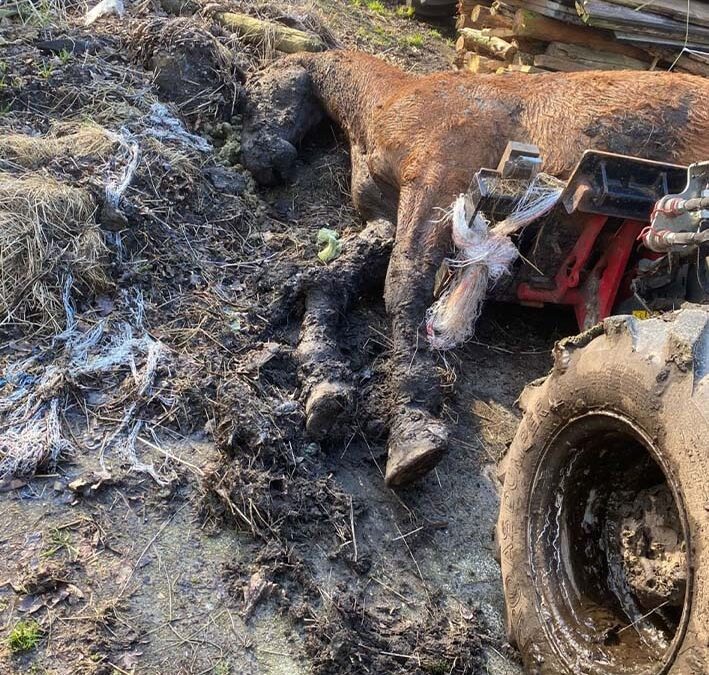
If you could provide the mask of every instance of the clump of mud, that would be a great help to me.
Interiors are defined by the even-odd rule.
[[[686,544],[682,536],[682,530],[674,498],[667,485],[663,485],[641,492],[627,508],[627,512],[620,525],[622,561],[628,582],[642,607],[648,611],[667,604],[677,607],[683,606],[686,591],[687,573],[687,559]]]
[[[131,30],[129,45],[137,60],[146,68],[154,72],[154,81],[162,99],[176,103],[185,115],[193,115],[230,117],[238,110],[243,94],[241,86],[245,79],[244,72],[236,57],[236,51],[221,43],[208,29],[207,25],[192,18],[154,18],[137,23]]]

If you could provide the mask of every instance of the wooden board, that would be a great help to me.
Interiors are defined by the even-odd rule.
[[[667,35],[670,39],[684,38],[687,32],[687,25],[673,19],[644,11],[638,11],[603,0],[578,0],[577,7],[582,18],[588,25],[627,32],[642,33],[647,29],[657,35]],[[704,41],[709,45],[709,28],[690,24],[688,28],[690,39]]]
[[[691,24],[709,27],[709,3],[701,0],[692,0],[688,5],[687,0],[652,0],[649,2],[646,0],[613,0],[614,4],[628,7],[634,10],[641,6],[645,11],[665,16],[686,23],[687,15],[689,12],[689,19]]]
[[[545,52],[547,56],[569,59],[604,70],[647,70],[651,64],[649,59],[645,61],[629,57],[621,54],[617,54],[596,49],[592,49],[576,45],[561,43],[550,43]]]

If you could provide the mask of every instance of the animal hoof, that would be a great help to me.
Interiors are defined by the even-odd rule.
[[[385,477],[386,484],[390,487],[394,487],[406,485],[420,478],[430,471],[440,460],[447,449],[448,433],[445,425],[423,411],[409,411],[401,422],[393,429],[388,451],[388,458]]]
[[[325,381],[318,384],[313,388],[308,398],[305,409],[306,415],[306,430],[309,436],[315,440],[323,440],[331,431],[336,424],[343,422],[349,410],[352,399],[352,387],[340,382]]]

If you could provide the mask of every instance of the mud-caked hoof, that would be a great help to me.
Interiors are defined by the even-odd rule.
[[[315,440],[322,440],[332,432],[346,422],[352,404],[353,390],[350,385],[340,382],[325,381],[318,384],[311,391],[306,403],[306,433]]]
[[[389,444],[385,481],[388,486],[393,487],[406,485],[424,476],[438,463],[447,449],[448,433],[445,425],[424,411],[410,409],[401,414],[397,422],[392,429]]]

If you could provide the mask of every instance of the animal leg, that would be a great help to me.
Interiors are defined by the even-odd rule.
[[[387,274],[385,290],[385,303],[391,322],[393,345],[392,368],[396,402],[391,423],[385,481],[390,486],[400,486],[412,482],[432,469],[447,449],[448,430],[438,417],[442,401],[441,384],[434,359],[422,330],[426,309],[432,302],[435,276],[445,254],[447,236],[433,220],[434,191],[409,187],[402,190],[396,238]]]
[[[383,281],[392,245],[394,227],[389,221],[377,220],[369,223],[361,233],[344,243],[344,254],[328,267],[321,270],[309,280],[305,292],[305,308],[297,354],[299,362],[299,377],[305,394],[306,430],[313,439],[322,440],[347,417],[353,398],[352,375],[339,347],[338,336],[341,319],[357,296]]]

